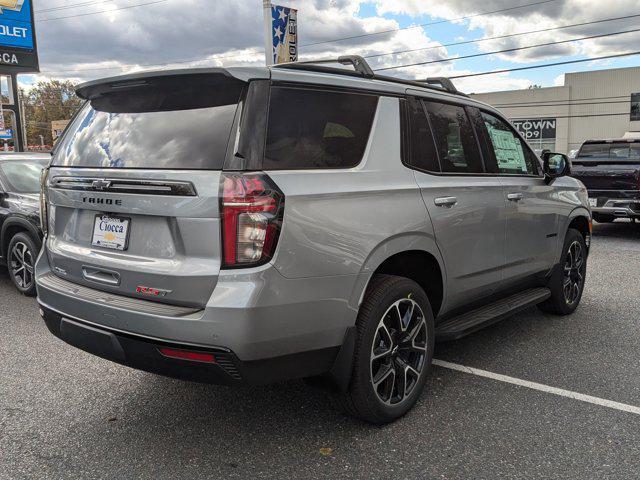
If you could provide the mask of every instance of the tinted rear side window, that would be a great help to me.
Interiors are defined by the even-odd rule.
[[[177,169],[222,169],[239,96],[230,100],[204,88],[196,92],[143,91],[134,96],[124,94],[86,105],[76,118],[56,151],[53,165],[69,167]]]
[[[270,100],[265,154],[263,169],[308,169],[347,168],[359,165],[369,137],[378,100],[377,96],[371,95],[280,87],[272,87]]]
[[[408,125],[404,128],[408,128],[409,148],[404,154],[404,161],[409,165],[417,169],[432,172],[440,172],[440,167],[438,160],[438,155],[431,130],[422,103],[419,99],[413,97],[409,97],[406,102],[407,114],[406,118]]]
[[[439,156],[442,172],[457,173],[483,173],[483,166],[477,143],[471,123],[463,107],[448,104],[433,102],[425,102],[430,122]]]

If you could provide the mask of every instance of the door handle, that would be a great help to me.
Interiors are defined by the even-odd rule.
[[[439,197],[434,199],[434,202],[436,206],[452,207],[452,206],[456,204],[458,200],[457,199],[457,198],[452,196],[450,197]]]
[[[507,198],[509,201],[513,201],[517,202],[523,199],[524,197],[525,196],[521,193],[509,193],[508,195],[507,193]]]

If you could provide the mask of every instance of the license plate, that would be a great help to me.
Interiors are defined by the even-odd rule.
[[[589,203],[591,207],[597,207],[597,198],[589,198]]]
[[[97,215],[95,219],[93,232],[92,245],[95,246],[123,251],[127,248],[130,219],[126,218],[113,217],[108,215]]]

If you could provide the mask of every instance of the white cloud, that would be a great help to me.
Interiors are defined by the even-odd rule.
[[[84,80],[144,69],[177,68],[200,66],[259,65],[264,64],[262,4],[260,0],[237,2],[229,0],[169,0],[159,4],[55,21],[40,21],[37,27],[43,78],[49,76]],[[440,48],[369,58],[373,68],[435,60],[454,56],[456,50],[449,50],[431,37],[431,28],[412,28],[375,35],[365,34],[399,28],[397,21],[381,16],[390,13],[410,15],[430,15],[434,20],[460,17],[514,6],[510,0],[450,0],[443,2],[416,0],[374,0],[378,17],[359,18],[358,13],[365,0],[290,0],[287,4],[299,9],[301,58],[333,57],[346,53],[366,55],[428,47]],[[616,0],[615,6],[594,0],[563,0],[492,15],[476,16],[463,22],[472,32],[468,37],[504,35],[565,24],[636,13],[637,0]],[[640,34],[627,34],[573,44],[563,44],[485,57],[487,65],[500,59],[517,63],[535,62],[567,55],[584,55],[595,56],[633,49],[640,39]],[[613,29],[625,30],[636,23],[631,20],[508,38],[477,43],[477,49],[485,52],[594,34]],[[531,82],[524,78],[503,74],[459,80],[455,83],[465,90],[474,92],[499,89],[526,88]],[[383,72],[412,78],[470,73],[462,61],[419,66]],[[39,20],[108,9],[104,5],[81,7],[36,15]],[[39,0],[37,10],[59,5],[59,0]],[[346,37],[356,37],[340,42],[309,45],[325,40]]]

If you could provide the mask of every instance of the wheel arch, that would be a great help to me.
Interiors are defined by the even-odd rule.
[[[405,234],[388,239],[377,246],[371,253],[364,263],[352,294],[350,304],[357,310],[363,299],[371,280],[375,274],[381,273],[406,277],[416,281],[426,292],[432,307],[434,318],[438,314],[445,300],[446,273],[441,255],[433,237],[422,234]]]
[[[559,240],[559,251],[557,257],[557,262],[560,261],[562,254],[562,247],[564,244],[564,240],[569,229],[576,229],[582,234],[587,246],[587,251],[589,251],[591,236],[591,216],[589,211],[583,207],[578,207],[573,210],[566,220],[565,227],[562,231],[563,235]]]
[[[29,235],[36,244],[36,248],[41,246],[41,237],[37,228],[30,222],[26,219],[21,217],[10,217],[3,224],[0,233],[0,252],[1,256],[6,258],[6,255],[9,244],[14,235],[21,232],[27,232]]]

